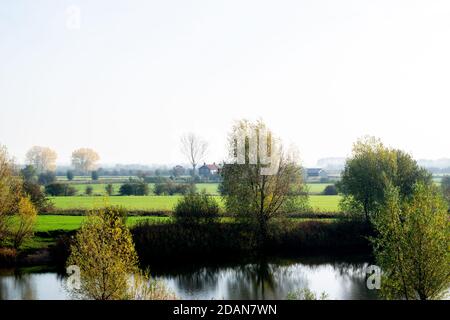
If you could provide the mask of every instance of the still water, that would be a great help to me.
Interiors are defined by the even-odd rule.
[[[155,276],[164,281],[176,294],[180,299],[285,299],[289,293],[306,287],[318,295],[323,291],[328,295],[328,299],[377,299],[376,290],[368,290],[366,286],[366,267],[370,264],[365,260],[345,259],[315,258],[274,259],[239,265],[195,266],[183,266],[175,270],[162,272],[158,271]],[[31,273],[18,270],[0,270],[0,299],[70,299],[70,295],[65,289],[65,276],[54,272],[45,272]]]

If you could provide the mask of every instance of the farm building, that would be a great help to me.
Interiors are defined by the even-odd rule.
[[[215,163],[211,164],[208,164],[208,166],[205,162],[204,165],[199,168],[198,171],[199,175],[203,177],[209,177],[213,175],[217,175],[218,173],[219,168]]]
[[[306,177],[308,178],[312,178],[327,179],[328,177],[328,173],[324,170],[320,168],[306,168]]]

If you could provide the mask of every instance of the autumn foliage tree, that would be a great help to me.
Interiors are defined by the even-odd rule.
[[[0,242],[4,241],[8,235],[11,225],[11,216],[17,212],[22,190],[20,177],[14,175],[14,164],[12,160],[9,156],[6,147],[0,145]]]
[[[12,240],[14,248],[19,248],[24,242],[26,240],[32,237],[34,233],[34,226],[36,222],[37,216],[37,211],[31,201],[28,197],[22,197],[19,202],[17,215],[15,215],[16,219],[13,229],[12,234]]]
[[[36,169],[38,173],[42,173],[48,171],[55,171],[56,165],[57,153],[51,149],[47,147],[38,146],[34,146],[27,152],[26,157],[26,162],[31,165]]]
[[[37,212],[34,205],[26,194],[22,177],[16,168],[13,161],[9,156],[5,147],[0,146],[0,243],[4,243],[6,239],[14,244],[12,245],[16,248],[20,247],[23,242],[33,234],[33,228],[36,220]]]
[[[87,218],[76,235],[75,242],[71,248],[71,254],[68,260],[68,265],[75,265],[80,268],[81,284],[80,288],[74,290],[75,295],[85,299],[106,300],[111,300],[124,299],[128,293],[128,282],[130,275],[138,272],[137,264],[138,260],[130,231],[126,226],[124,212],[117,208],[107,208],[94,211]]]
[[[100,159],[99,155],[94,150],[87,148],[76,149],[72,154],[72,164],[76,170],[81,171],[79,172],[87,173],[96,169],[96,165],[97,163]]]
[[[91,212],[76,235],[75,241],[71,248],[71,254],[67,262],[68,266],[77,266],[80,271],[80,288],[70,288],[76,297],[84,299],[107,300],[124,300],[176,299],[175,295],[168,290],[163,282],[153,279],[147,271],[141,271],[138,267],[138,259],[131,234],[126,225],[126,213],[120,208],[109,207]]]

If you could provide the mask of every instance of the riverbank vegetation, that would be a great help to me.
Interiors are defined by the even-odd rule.
[[[92,212],[88,217],[78,232],[70,248],[70,255],[67,261],[68,267],[77,268],[78,283],[74,283],[68,288],[77,298],[101,300],[145,299],[145,300],[158,298],[162,299],[175,298],[175,296],[166,290],[163,284],[151,278],[147,272],[142,272],[138,266],[138,258],[130,232],[125,223],[126,219],[126,212],[118,208],[110,208],[112,207]]]
[[[103,182],[98,175],[89,183],[82,183],[72,174],[67,175],[67,181],[57,181],[51,171],[38,172],[30,165],[19,171],[3,147],[0,152],[0,265],[45,263],[64,267],[68,262],[87,270],[82,281],[83,285],[78,295],[85,298],[104,299],[175,298],[150,277],[144,266],[207,261],[235,260],[272,255],[283,255],[371,253],[383,271],[382,294],[387,299],[441,299],[450,285],[449,261],[449,178],[443,177],[440,186],[436,186],[430,174],[419,166],[411,156],[400,150],[386,147],[379,140],[370,137],[356,141],[352,154],[347,160],[341,181],[334,185],[327,184],[307,185],[295,151],[285,149],[263,122],[238,121],[231,131],[226,151],[231,158],[242,157],[243,163],[228,162],[220,170],[220,182],[206,184],[187,182],[178,183],[159,177],[152,179],[142,177]],[[126,280],[132,274],[134,289]],[[46,180],[46,188],[39,186],[39,181]],[[81,191],[85,196],[67,196]],[[42,149],[38,156],[52,153]],[[252,155],[256,149],[264,154]],[[272,167],[270,174],[264,174]]]

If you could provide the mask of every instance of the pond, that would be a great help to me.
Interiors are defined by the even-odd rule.
[[[303,258],[273,259],[243,264],[207,266],[185,266],[163,272],[159,271],[153,275],[165,281],[168,287],[172,289],[180,299],[286,299],[289,293],[304,288],[308,288],[319,296],[323,291],[328,295],[328,299],[377,299],[376,290],[369,290],[366,286],[366,267],[370,264],[367,259],[336,259],[316,257]],[[0,299],[70,299],[70,295],[65,289],[65,276],[54,272],[27,272],[23,270],[0,270]]]

